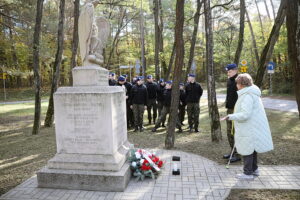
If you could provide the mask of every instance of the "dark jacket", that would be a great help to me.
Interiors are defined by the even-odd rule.
[[[229,78],[227,82],[227,89],[226,102],[225,100],[226,104],[226,108],[229,109],[234,109],[235,104],[238,98],[236,82],[235,83],[235,78],[239,75],[237,74],[234,76]]]
[[[128,96],[128,99],[126,99],[126,103],[129,103],[130,101],[130,94],[132,87],[131,83],[127,82],[124,83],[125,90],[126,88],[126,96]],[[116,85],[117,86],[123,86],[123,85],[118,82]]]
[[[163,105],[169,107],[171,106],[171,97],[172,89],[165,89],[163,94],[164,98],[164,100]]]
[[[158,88],[157,83],[153,82],[148,82],[144,85],[146,85],[148,94],[148,99],[156,99],[157,97],[157,90]]]
[[[165,86],[163,86],[160,84],[158,85],[157,94],[157,101],[163,102],[164,100],[164,95],[163,95],[165,90]]]
[[[195,83],[188,83],[185,88],[186,92],[186,103],[199,103],[200,99],[201,95],[202,97],[203,91],[203,90],[201,86],[198,82],[193,82]]]
[[[148,94],[146,86],[144,84],[140,85],[137,84],[133,86],[130,93],[131,94],[130,97],[130,102],[131,106],[133,104],[144,104],[146,106],[147,104]]]
[[[180,101],[181,105],[180,103],[181,106],[186,106],[186,94],[185,90],[180,90]]]
[[[109,79],[109,86],[113,86],[117,85],[117,81],[115,80],[113,80]]]

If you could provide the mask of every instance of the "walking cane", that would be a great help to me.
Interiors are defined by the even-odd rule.
[[[234,145],[230,155],[228,162],[226,166],[226,169],[229,169],[230,161],[232,157],[235,147],[235,143]]]

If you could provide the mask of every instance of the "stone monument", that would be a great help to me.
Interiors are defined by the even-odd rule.
[[[73,87],[60,87],[54,95],[55,125],[57,152],[53,158],[49,160],[47,166],[37,172],[38,187],[74,189],[108,191],[124,191],[128,183],[131,176],[129,164],[126,162],[129,146],[127,138],[126,115],[126,106],[125,93],[122,87],[112,87],[108,86],[108,71],[100,66],[103,62],[102,51],[109,35],[109,24],[105,18],[94,18],[94,11],[97,1],[88,1],[83,8],[79,20],[79,32],[81,56],[83,63],[83,67],[75,67],[72,72],[73,76]]]

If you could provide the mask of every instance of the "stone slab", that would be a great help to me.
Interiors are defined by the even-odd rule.
[[[105,69],[99,66],[86,66],[82,67],[77,67],[73,68],[72,72],[73,80],[73,85],[74,87],[79,86],[108,86],[108,70]]]
[[[129,164],[125,163],[121,169],[117,172],[97,171],[72,170],[50,169],[46,167],[37,172],[38,187],[43,188],[69,189],[76,190],[87,190],[107,192],[121,192],[125,190],[129,181],[131,176],[131,172]]]
[[[98,86],[90,87],[60,87],[54,95],[55,121],[55,125],[57,149],[57,153],[54,158],[48,162],[48,167],[58,169],[74,169],[97,170],[118,171],[126,161],[129,144],[127,138],[126,112],[125,93],[122,87]]]

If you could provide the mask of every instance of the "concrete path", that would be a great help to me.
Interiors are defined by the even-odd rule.
[[[263,103],[265,108],[270,109],[283,111],[294,112],[298,112],[297,105],[296,101],[290,100],[275,99],[273,98],[264,97],[263,99],[262,97]],[[32,101],[22,101],[4,102],[0,102],[0,105],[13,104],[30,103],[34,103],[34,101],[30,100]],[[217,94],[217,100],[220,102],[225,102],[226,96],[225,94]],[[207,91],[204,91],[202,98],[207,99]],[[46,102],[49,100],[42,100],[42,102]]]
[[[156,180],[148,179],[138,182],[132,179],[124,192],[107,192],[87,191],[73,190],[53,189],[37,188],[37,180],[35,176],[27,180],[23,183],[0,197],[0,200],[91,200],[110,200],[114,199],[121,200],[133,200],[137,199],[144,200],[160,200],[203,199],[220,200],[226,198],[232,188],[255,189],[300,189],[300,166],[259,166],[261,175],[252,181],[242,181],[235,179],[235,173],[242,173],[242,166],[232,166],[226,170],[225,165],[219,165],[212,161],[198,155],[177,151],[157,150],[157,155],[167,162],[162,172]],[[172,166],[176,162],[181,171],[181,175],[177,176],[172,175]],[[181,156],[181,161],[177,162],[171,161],[171,156]]]
[[[267,97],[263,97],[262,99],[264,107],[267,109],[277,110],[281,111],[294,112],[298,112],[298,109],[297,104],[295,100],[288,100],[276,99]],[[222,103],[225,102],[226,96],[225,94],[217,94],[217,98],[218,102]],[[203,94],[202,98],[208,99],[207,98],[207,94],[206,90]]]
[[[0,105],[8,105],[17,104],[30,103],[34,103],[34,101],[32,100],[28,100],[26,101],[19,101],[5,102],[0,102]],[[45,100],[41,100],[41,102],[46,102],[49,100],[43,99]]]

